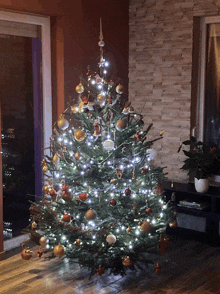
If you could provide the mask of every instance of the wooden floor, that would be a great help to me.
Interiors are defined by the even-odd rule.
[[[214,247],[194,241],[182,240],[172,237],[173,240],[168,244],[167,252],[164,256],[164,260],[160,274],[154,272],[153,268],[149,268],[150,273],[141,271],[136,274],[132,272],[128,273],[125,277],[109,275],[107,272],[101,276],[96,276],[89,280],[89,271],[85,269],[80,269],[78,265],[70,261],[66,258],[61,259],[57,258],[49,261],[43,257],[40,260],[36,255],[37,247],[34,247],[34,253],[33,258],[28,261],[22,259],[20,253],[15,254],[0,262],[0,293],[9,294],[19,293],[26,294],[40,294],[47,293],[60,294],[83,293],[93,294],[115,293],[134,294],[138,293],[153,294],[169,294],[184,293],[197,294],[210,293],[220,294],[220,248]]]

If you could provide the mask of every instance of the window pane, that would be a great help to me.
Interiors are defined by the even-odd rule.
[[[35,187],[34,148],[34,126],[33,103],[33,87],[32,64],[32,38],[3,35],[0,39],[0,46],[1,74],[0,73],[1,87],[2,121],[2,137],[3,189],[3,207],[4,213],[3,217],[6,230],[13,229],[13,235],[19,234],[20,230],[28,224],[29,214],[29,199],[34,201]]]

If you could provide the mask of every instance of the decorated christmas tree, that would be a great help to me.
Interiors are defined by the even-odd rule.
[[[174,220],[173,208],[166,201],[162,184],[165,178],[164,168],[154,166],[152,158],[152,146],[155,141],[162,139],[162,133],[158,133],[158,137],[153,140],[148,140],[148,133],[152,127],[152,123],[144,129],[143,116],[135,112],[130,102],[126,102],[123,96],[124,87],[121,82],[109,80],[108,75],[108,62],[104,57],[104,43],[101,29],[99,44],[100,50],[100,61],[96,72],[89,68],[76,87],[78,103],[67,108],[55,124],[50,147],[51,156],[44,156],[42,163],[45,181],[41,202],[31,204],[31,222],[28,230],[31,234],[31,239],[37,239],[41,245],[46,244],[46,251],[52,251],[52,257],[64,257],[72,258],[82,266],[91,269],[91,274],[101,275],[107,270],[115,274],[124,274],[128,268],[136,270],[142,263],[148,263],[152,252],[160,254],[164,252],[168,240],[164,235],[168,224]],[[22,257],[27,260],[31,253],[27,248],[22,251]],[[41,247],[38,252],[38,256],[42,255]],[[161,270],[158,263],[155,270]],[[43,235],[38,234],[43,231]]]

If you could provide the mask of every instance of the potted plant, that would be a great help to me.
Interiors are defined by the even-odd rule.
[[[178,152],[181,150],[183,145],[189,146],[189,151],[183,150],[184,154],[186,155],[187,159],[184,160],[184,164],[181,169],[190,171],[188,174],[193,173],[195,181],[195,188],[197,192],[205,193],[208,189],[210,184],[210,177],[218,172],[220,168],[220,159],[218,153],[218,149],[215,147],[211,147],[204,143],[200,141],[197,142],[195,137],[191,136],[189,140],[184,141],[179,147]]]

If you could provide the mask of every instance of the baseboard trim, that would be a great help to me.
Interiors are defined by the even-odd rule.
[[[6,256],[5,253],[5,251],[1,251],[3,252],[0,252],[0,261],[4,260]]]

